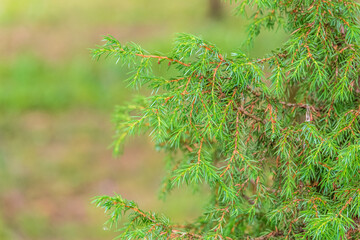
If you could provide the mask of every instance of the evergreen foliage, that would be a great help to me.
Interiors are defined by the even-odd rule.
[[[253,8],[253,22],[249,27],[249,45],[263,28],[282,27],[290,36],[283,46],[262,59],[252,59],[239,49],[228,56],[214,45],[198,37],[187,34],[178,34],[172,51],[168,56],[152,55],[134,43],[124,45],[110,36],[105,38],[106,44],[92,51],[94,57],[111,56],[132,69],[129,85],[136,88],[144,86],[152,90],[151,96],[138,98],[130,104],[117,108],[116,115],[117,121],[115,151],[119,152],[124,141],[129,134],[149,133],[158,148],[169,154],[169,173],[164,182],[162,193],[169,193],[173,188],[183,184],[194,186],[205,183],[210,187],[212,195],[205,213],[195,222],[184,226],[176,225],[163,216],[143,211],[134,203],[117,196],[113,197],[105,196],[95,198],[94,203],[106,210],[110,217],[109,224],[116,226],[120,217],[129,211],[127,224],[119,229],[121,239],[359,239],[360,209],[360,72],[360,53],[359,4],[351,0],[296,0],[292,1],[272,0],[234,0],[238,4],[237,11],[243,13],[248,9]],[[170,78],[156,76],[152,70],[152,64],[169,64]]]

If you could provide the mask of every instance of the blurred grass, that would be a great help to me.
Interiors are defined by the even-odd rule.
[[[102,225],[106,218],[102,211],[89,204],[94,195],[118,193],[139,203],[141,207],[161,212],[180,222],[192,219],[201,213],[206,191],[193,195],[191,189],[176,190],[165,202],[158,200],[157,195],[164,171],[163,156],[153,151],[148,139],[143,137],[134,138],[128,145],[123,156],[119,159],[113,158],[110,147],[113,131],[110,120],[114,106],[128,100],[135,92],[125,88],[126,70],[110,60],[93,61],[87,49],[101,43],[101,35],[111,34],[123,42],[134,41],[151,51],[169,52],[175,32],[186,32],[202,36],[228,52],[235,48],[239,48],[244,40],[246,20],[231,16],[231,7],[225,4],[224,17],[220,22],[207,18],[207,1],[125,0],[92,1],[54,0],[1,0],[0,6],[0,112],[0,239],[109,239],[117,235],[103,230]],[[264,33],[255,44],[255,48],[250,52],[255,57],[278,46],[283,34],[272,35]],[[267,41],[271,36],[273,40]]]
[[[7,111],[12,111],[17,110],[22,111],[28,109],[40,109],[50,111],[65,109],[72,107],[84,107],[88,106],[100,108],[109,108],[109,103],[119,102],[123,101],[125,96],[117,94],[116,90],[121,92],[124,85],[121,81],[117,81],[118,75],[121,75],[121,71],[114,67],[106,66],[98,67],[96,63],[87,63],[81,60],[71,60],[65,63],[60,64],[47,62],[40,58],[29,55],[16,57],[16,59],[1,65],[0,72],[1,77],[0,100],[0,109]],[[111,99],[112,96],[117,99]]]

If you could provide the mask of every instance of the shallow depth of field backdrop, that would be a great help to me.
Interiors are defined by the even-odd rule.
[[[162,155],[154,151],[147,137],[137,137],[128,143],[123,156],[115,158],[110,147],[113,133],[111,117],[115,106],[125,101],[136,92],[125,89],[126,69],[114,64],[111,60],[96,62],[91,59],[88,49],[100,44],[102,35],[110,34],[123,42],[132,41],[140,44],[147,50],[165,52],[169,51],[175,32],[186,32],[201,36],[228,52],[240,47],[246,35],[246,18],[233,16],[230,4],[223,4],[223,18],[219,20],[209,18],[209,0],[190,1],[148,0],[0,0],[0,7],[0,239],[110,239],[117,235],[102,228],[106,217],[101,210],[90,204],[91,198],[97,195],[119,193],[128,199],[136,200],[143,209],[149,209],[163,213],[180,222],[195,218],[202,210],[201,196],[206,197],[206,190],[193,195],[191,190],[183,188],[176,191],[164,203],[157,198],[164,167]],[[275,36],[265,33],[260,35],[250,53],[254,56],[259,56],[280,45],[285,36],[280,32]]]

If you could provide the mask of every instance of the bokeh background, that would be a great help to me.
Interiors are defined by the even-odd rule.
[[[246,35],[247,18],[234,16],[233,7],[230,3],[222,3],[221,8],[215,6],[216,11],[210,12],[211,0],[184,1],[150,0],[0,0],[0,239],[112,239],[117,234],[102,227],[106,218],[102,211],[91,204],[91,198],[97,195],[118,193],[139,203],[141,208],[160,212],[179,222],[190,221],[201,213],[207,191],[193,193],[191,189],[182,188],[173,192],[165,202],[158,199],[158,190],[165,170],[162,154],[154,151],[147,136],[134,138],[127,143],[123,157],[113,157],[111,147],[113,132],[112,113],[116,105],[123,104],[136,92],[126,88],[127,69],[109,60],[94,61],[87,50],[101,44],[102,35],[112,34],[122,42],[132,41],[138,43],[151,52],[169,52],[176,32],[186,32],[201,36],[230,54],[232,49],[241,48]],[[272,34],[264,31],[258,38],[249,54],[259,57],[279,46],[285,37],[283,33]]]

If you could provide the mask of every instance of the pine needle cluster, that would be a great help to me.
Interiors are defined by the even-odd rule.
[[[252,59],[239,49],[227,55],[213,44],[191,34],[178,34],[171,54],[164,56],[149,53],[136,44],[123,44],[111,36],[105,38],[106,43],[92,51],[94,57],[109,56],[132,69],[129,85],[136,88],[145,87],[151,90],[152,95],[138,98],[128,105],[119,107],[116,112],[116,131],[115,152],[121,151],[122,145],[129,134],[150,134],[157,148],[169,155],[169,169],[162,188],[163,195],[182,184],[193,186],[205,183],[209,186],[211,193],[206,211],[194,222],[184,226],[175,224],[164,216],[141,210],[134,202],[126,200],[119,196],[104,196],[95,198],[94,203],[105,209],[109,216],[109,224],[120,230],[119,239],[337,239],[360,239],[360,53],[359,3],[352,0],[234,0],[238,5],[236,11],[243,13],[252,8],[252,23],[249,27],[249,45],[263,28],[272,29],[281,26],[288,34],[288,40],[279,48],[261,59]],[[153,64],[167,64],[171,77],[157,76],[152,69]],[[128,220],[124,226],[117,227],[118,221],[125,213]]]

